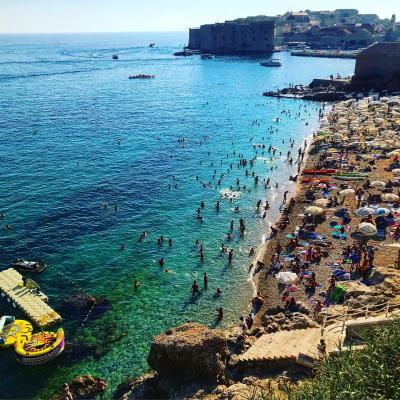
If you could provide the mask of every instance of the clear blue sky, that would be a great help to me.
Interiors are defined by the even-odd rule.
[[[83,32],[118,32],[141,31],[185,31],[188,27],[240,17],[263,14],[270,15],[282,14],[289,10],[315,9],[358,8],[362,13],[375,13],[383,17],[390,17],[394,12],[400,20],[400,0],[336,0],[332,1],[320,0],[282,0],[278,1],[270,0],[0,0],[0,33]]]

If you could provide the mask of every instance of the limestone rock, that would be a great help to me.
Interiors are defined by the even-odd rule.
[[[205,326],[197,323],[186,323],[181,326],[170,329],[165,333],[157,336],[153,339],[148,357],[148,362],[151,368],[158,372],[161,377],[173,377],[179,376],[183,378],[196,381],[200,379],[205,378],[216,380],[223,377],[228,353],[226,338],[223,332],[219,330],[211,330]]]
[[[266,324],[265,331],[268,333],[272,333],[277,332],[280,328],[280,326],[276,323],[272,323],[267,325]]]
[[[282,312],[275,315],[264,315],[262,322],[265,327],[266,332],[270,333],[275,332],[279,330],[286,330],[303,329],[311,327],[318,327],[318,324],[305,314],[297,312],[291,313],[287,312],[283,314]]]
[[[371,292],[371,288],[362,283],[358,281],[346,281],[344,282],[340,282],[340,285],[346,288],[347,292],[345,297],[346,299],[351,298],[355,298],[365,294],[367,294]]]
[[[83,376],[77,376],[69,385],[70,390],[74,399],[78,400],[80,399],[84,400],[94,399],[106,389],[107,385],[104,381],[98,378],[94,377],[90,375],[85,375]],[[53,397],[53,400],[60,400],[65,399],[65,397],[62,390],[58,394]]]

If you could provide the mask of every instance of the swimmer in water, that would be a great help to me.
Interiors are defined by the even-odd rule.
[[[141,284],[141,282],[136,279],[134,281],[133,287],[134,285],[134,291],[138,291],[137,290]]]
[[[158,262],[160,266],[164,266],[165,262],[164,258],[160,258]]]
[[[144,232],[140,235],[139,240],[139,241],[143,241],[146,237],[147,236],[147,232]]]

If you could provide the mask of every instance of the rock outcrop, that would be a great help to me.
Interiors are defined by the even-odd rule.
[[[266,328],[264,328],[266,333],[272,333],[281,330],[290,330],[311,328],[318,327],[318,324],[305,314],[298,312],[291,313],[287,312],[281,312],[274,315],[265,315],[262,320],[262,325]]]
[[[148,362],[151,368],[155,370],[162,377],[174,377],[178,376],[184,379],[195,381],[202,379],[218,380],[223,378],[228,354],[227,343],[224,333],[219,330],[211,330],[205,326],[197,323],[186,323],[179,327],[172,328],[163,334],[156,336],[153,340],[148,357]]]
[[[71,393],[74,400],[85,399],[85,400],[94,399],[100,394],[107,388],[107,384],[102,380],[98,378],[94,377],[90,375],[86,375],[82,376],[77,376],[69,385],[69,389]],[[62,389],[60,392],[53,397],[53,400],[63,400],[66,398]]]

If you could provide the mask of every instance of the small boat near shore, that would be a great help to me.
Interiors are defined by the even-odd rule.
[[[184,50],[176,52],[172,55],[177,56],[182,56],[184,57],[196,55],[201,53],[200,52],[199,50],[184,49]]]
[[[205,60],[214,59],[214,55],[210,54],[202,54],[201,57],[202,60]]]
[[[37,261],[29,261],[22,259],[18,259],[13,263],[12,263],[7,267],[9,268],[13,268],[19,271],[26,272],[39,273],[43,272],[46,268],[47,265],[43,262]]]
[[[328,183],[330,182],[330,178],[322,178],[309,177],[301,179],[301,183]]]
[[[332,175],[336,173],[337,171],[337,169],[323,169],[315,170],[305,169],[304,171],[303,169],[303,174],[308,175]]]
[[[366,178],[366,176],[354,175],[333,175],[333,178],[340,180],[350,181],[357,180],[365,180]]]
[[[266,67],[278,67],[282,66],[281,60],[279,59],[270,59],[264,62],[261,62],[260,65]]]

